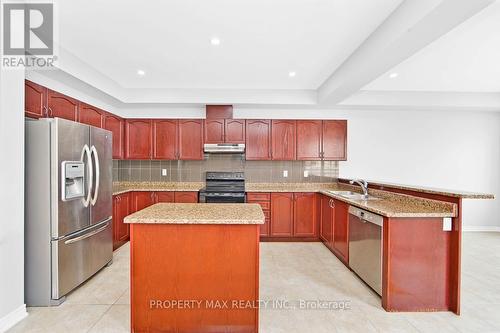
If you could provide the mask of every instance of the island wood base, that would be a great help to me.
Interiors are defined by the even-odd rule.
[[[253,305],[257,304],[259,295],[259,225],[253,224],[140,224],[131,224],[131,322],[132,332],[258,332],[258,307]],[[184,301],[184,303],[173,306],[173,301]]]

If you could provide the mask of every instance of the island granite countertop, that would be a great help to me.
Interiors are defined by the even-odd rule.
[[[260,205],[256,204],[235,204],[219,203],[215,204],[209,203],[159,203],[127,216],[124,220],[125,223],[134,224],[230,224],[264,224],[265,217]]]

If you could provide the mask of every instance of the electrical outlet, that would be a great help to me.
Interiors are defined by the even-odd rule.
[[[450,217],[446,218],[443,218],[443,231],[451,231],[452,229],[452,218],[448,218]]]
[[[308,170],[304,170],[303,174],[304,178],[310,177],[309,176],[309,171]]]
[[[288,170],[284,170],[283,173],[283,177],[287,178],[288,176]]]
[[[162,169],[162,176],[167,176],[167,169]]]

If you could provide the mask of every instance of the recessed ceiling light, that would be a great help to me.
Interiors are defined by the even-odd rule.
[[[288,73],[289,77],[295,77],[296,76],[296,72],[292,71]]]
[[[220,39],[216,37],[212,37],[214,38],[211,38],[210,43],[215,46],[220,44]]]
[[[146,75],[145,74],[145,71],[143,70],[137,70],[137,75],[142,76]]]
[[[399,76],[399,73],[395,72],[393,74],[392,72],[389,76],[389,78],[395,78]]]

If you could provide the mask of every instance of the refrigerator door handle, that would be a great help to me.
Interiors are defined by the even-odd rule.
[[[100,167],[99,158],[97,150],[94,145],[93,147],[92,145],[91,152],[91,153],[94,157],[96,170],[95,171],[96,181],[96,185],[94,195],[91,201],[93,207],[96,203],[99,195],[100,179]]]
[[[73,238],[70,238],[64,241],[65,244],[70,244],[75,243],[82,240],[93,236],[103,231],[108,228],[110,221],[109,223],[109,219],[103,226],[97,229],[95,229],[89,232]]]
[[[90,203],[93,184],[93,169],[91,163],[91,153],[88,145],[86,144],[85,144],[82,151],[81,158],[82,163],[84,160],[84,156],[88,157],[87,158],[87,168],[89,176],[87,184],[88,190],[87,198],[83,199],[82,198],[84,207],[88,207]]]

